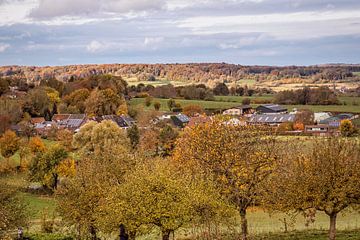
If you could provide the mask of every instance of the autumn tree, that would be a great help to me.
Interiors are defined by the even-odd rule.
[[[145,106],[148,107],[152,104],[153,98],[151,96],[147,96],[145,99]]]
[[[18,137],[17,136],[15,132],[8,130],[1,136],[0,141],[0,148],[1,154],[5,159],[6,157],[8,165],[10,165],[10,157],[14,155],[18,150],[20,146],[20,138]]]
[[[79,111],[80,113],[84,113],[86,108],[85,103],[88,98],[90,95],[90,91],[87,89],[79,89],[64,97],[63,100],[67,105],[67,107],[76,107]]]
[[[113,229],[121,224],[127,226],[131,239],[135,239],[136,234],[142,226],[150,230],[153,225],[159,228],[163,240],[170,240],[170,234],[185,224],[192,222],[206,211],[213,216],[217,213],[219,209],[224,210],[225,205],[220,195],[211,184],[204,181],[194,180],[189,171],[179,171],[176,165],[169,160],[158,159],[149,161],[138,165],[135,169],[127,174],[125,183],[119,185],[115,185],[101,208],[106,210],[103,214],[104,218],[98,220],[105,227],[113,226]]]
[[[360,162],[360,145],[359,141],[351,139],[335,138],[318,138],[309,145],[297,144],[292,147],[292,151],[287,151],[282,158],[279,158],[276,169],[268,184],[270,192],[266,199],[271,203],[273,208],[283,211],[305,211],[311,209],[321,211],[328,215],[330,220],[329,235],[329,240],[335,240],[336,236],[336,221],[338,214],[353,205],[360,203]]]
[[[56,145],[48,149],[47,151],[38,153],[32,160],[31,164],[29,168],[29,180],[35,182],[40,182],[43,186],[45,188],[51,191],[57,190],[58,181],[60,176],[58,168],[62,162],[68,159],[68,154],[64,148]]]
[[[296,114],[295,119],[295,123],[300,123],[304,125],[313,125],[314,123],[314,112],[310,111],[312,110],[304,109],[300,109]]]
[[[111,89],[105,89],[103,90],[94,90],[86,101],[85,104],[86,108],[85,112],[90,115],[92,116],[96,116],[109,115],[116,114],[120,105],[125,101]]]
[[[174,154],[175,159],[191,169],[195,166],[199,166],[204,172],[211,175],[219,190],[237,208],[241,218],[242,239],[247,239],[248,234],[248,230],[246,214],[248,208],[259,200],[264,181],[267,179],[271,172],[277,155],[276,142],[271,136],[263,136],[267,133],[266,129],[261,129],[254,127],[245,127],[225,124],[221,121],[215,120],[208,123],[198,125],[192,128],[186,128],[176,143]]]
[[[124,177],[126,172],[133,168],[133,167],[140,157],[135,154],[130,153],[130,146],[125,132],[114,123],[110,121],[105,121],[101,123],[95,123],[91,122],[85,125],[75,137],[74,144],[79,150],[79,159],[76,173],[74,177],[66,178],[56,192],[56,198],[58,201],[58,209],[65,221],[71,225],[75,225],[83,237],[89,236],[92,239],[97,239],[98,229],[98,225],[96,221],[101,212],[99,208],[100,202],[103,201],[109,192],[109,188],[115,183],[119,184],[124,181]]]
[[[0,239],[11,239],[11,232],[15,231],[18,227],[26,226],[28,218],[25,210],[27,206],[21,200],[17,191],[4,183],[0,181]]]
[[[204,109],[201,106],[197,105],[188,105],[184,107],[183,108],[183,113],[188,116],[193,117],[197,115],[202,114],[204,113]]]
[[[215,95],[225,95],[225,96],[229,95],[229,90],[226,84],[224,83],[219,83],[214,87],[213,91]]]
[[[139,143],[140,139],[140,135],[139,128],[138,129],[137,125],[134,125],[130,127],[127,131],[127,135],[130,140],[130,143],[133,149],[135,149]]]
[[[340,124],[340,132],[342,136],[347,137],[352,136],[356,131],[354,126],[351,120],[344,119],[346,120],[342,120]]]
[[[154,103],[154,109],[157,111],[159,111],[161,107],[161,103],[157,101],[155,102]]]
[[[172,153],[175,147],[175,142],[179,134],[176,130],[169,125],[165,125],[160,131],[158,137],[159,141],[158,142],[157,151],[157,155],[165,157],[165,156],[169,156],[173,154]]]
[[[23,107],[24,111],[29,113],[30,115],[35,116],[43,116],[44,113],[47,109],[49,112],[50,104],[50,98],[45,88],[41,87],[37,87],[29,91],[27,95],[26,96],[25,102]]]
[[[7,92],[9,89],[9,83],[7,79],[1,78],[0,79],[0,96]]]
[[[172,99],[170,99],[167,101],[167,105],[170,111],[174,108],[176,103],[174,99],[170,98]]]
[[[99,123],[92,121],[88,123],[81,127],[79,132],[74,135],[73,142],[73,147],[77,149],[84,155],[96,154],[100,154],[107,151],[111,148],[116,145],[123,146],[124,148],[128,148],[130,143],[126,136],[126,131],[118,127],[118,125],[112,121],[106,120]]]
[[[36,136],[31,138],[30,139],[28,145],[29,148],[31,153],[35,155],[39,153],[41,153],[45,152],[46,148],[45,145],[40,137]]]
[[[242,101],[242,105],[249,105],[251,102],[250,98],[244,98]]]

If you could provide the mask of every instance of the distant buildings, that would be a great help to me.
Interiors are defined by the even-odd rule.
[[[240,106],[235,107],[225,110],[223,113],[223,115],[242,116],[240,115],[249,114],[253,113],[253,108],[249,105],[242,105]]]
[[[288,112],[287,108],[284,107],[277,104],[264,104],[266,105],[261,105],[256,108],[257,113],[262,114],[284,114]]]
[[[252,115],[249,119],[249,124],[257,125],[261,124],[262,125],[277,126],[282,123],[289,122],[293,123],[295,120],[295,114],[260,114],[258,115]]]

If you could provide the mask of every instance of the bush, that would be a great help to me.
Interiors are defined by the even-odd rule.
[[[248,98],[244,98],[242,101],[242,104],[245,105],[249,105],[251,102],[252,101]]]

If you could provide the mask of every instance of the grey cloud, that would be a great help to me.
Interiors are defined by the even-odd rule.
[[[35,19],[49,19],[57,17],[70,16],[79,16],[104,17],[104,14],[122,13],[123,14],[131,12],[147,11],[152,10],[161,9],[164,4],[164,0],[153,0],[151,1],[145,0],[78,0],[76,1],[72,0],[40,0],[38,7],[32,10],[29,16]]]

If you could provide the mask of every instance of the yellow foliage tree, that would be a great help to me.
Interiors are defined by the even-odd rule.
[[[276,143],[273,137],[265,136],[266,130],[253,127],[246,127],[223,124],[222,121],[216,120],[211,122],[186,129],[176,143],[174,158],[178,161],[185,167],[191,169],[199,169],[193,166],[197,166],[207,174],[212,176],[220,192],[228,198],[239,211],[241,219],[242,239],[247,239],[248,231],[246,213],[248,207],[254,204],[259,199],[259,195],[263,187],[262,185],[272,171],[277,154]]]
[[[291,146],[292,151],[287,151],[285,155],[279,159],[275,173],[269,181],[269,195],[265,198],[272,208],[283,211],[290,211],[295,210],[303,212],[310,209],[321,211],[328,215],[330,219],[329,236],[329,240],[335,240],[336,236],[336,219],[338,214],[345,209],[355,204],[360,204],[360,145],[359,141],[351,139],[333,138],[319,138],[314,141],[311,146],[302,144]]]
[[[10,164],[10,157],[14,155],[18,150],[20,146],[20,138],[18,137],[17,136],[15,132],[8,130],[2,135],[2,136],[0,139],[0,147],[1,155],[8,160],[7,161],[8,167]]]
[[[185,224],[192,223],[207,214],[213,217],[217,214],[222,214],[223,217],[231,212],[215,188],[210,182],[193,178],[189,171],[182,171],[169,159],[155,159],[139,165],[126,175],[125,183],[113,187],[109,195],[100,207],[100,209],[105,210],[99,223],[106,227],[112,225],[115,227],[121,224],[125,225],[129,233],[130,239],[135,239],[136,233],[144,229],[151,230],[152,225],[159,228],[163,240],[170,240],[170,234]]]

